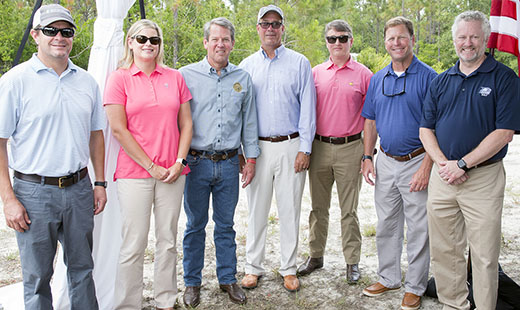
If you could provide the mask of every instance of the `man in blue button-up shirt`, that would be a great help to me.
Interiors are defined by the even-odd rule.
[[[240,304],[246,303],[246,295],[236,283],[236,248],[233,218],[236,205],[238,201],[239,177],[240,169],[244,188],[252,181],[255,174],[255,159],[259,156],[257,118],[252,82],[249,74],[228,61],[229,55],[234,45],[234,28],[230,21],[224,18],[216,18],[204,25],[204,45],[208,54],[203,60],[180,69],[193,98],[190,103],[194,129],[191,146],[187,159],[191,172],[187,175],[184,197],[184,205],[187,218],[187,224],[183,243],[184,259],[183,257],[185,287],[184,302],[188,307],[196,307],[200,302],[201,272],[204,264],[205,228],[208,221],[209,198],[212,194],[213,218],[215,223],[214,240],[216,249],[217,275],[222,290],[226,291],[233,302]],[[240,163],[238,151],[242,144],[247,163]]]
[[[280,273],[284,278],[284,287],[290,291],[297,291],[300,283],[296,277],[296,261],[301,201],[305,180],[305,171],[309,165],[311,148],[315,132],[316,99],[314,82],[309,61],[302,55],[281,45],[281,38],[285,29],[282,9],[276,6],[270,5],[259,9],[257,31],[261,41],[261,49],[244,60],[240,66],[250,73],[254,84],[259,124],[259,142],[262,154],[257,163],[257,174],[247,192],[249,207],[248,231],[246,250],[246,275],[242,281],[242,287],[251,289],[257,286],[258,278],[265,272],[262,263],[264,259],[267,222],[274,186],[276,193],[280,223],[281,260]]]

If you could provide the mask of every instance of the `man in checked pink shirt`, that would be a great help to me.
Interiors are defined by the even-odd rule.
[[[361,134],[364,126],[364,118],[360,116],[372,73],[368,68],[352,59],[350,51],[353,42],[352,29],[345,20],[334,20],[326,25],[325,30],[326,44],[330,54],[329,60],[313,68],[313,73],[317,95],[317,127],[310,162],[309,173],[312,208],[309,217],[309,237],[310,255],[298,270],[299,275],[305,275],[323,266],[323,259],[327,238],[332,185],[336,182],[341,214],[342,248],[347,268],[346,275],[349,283],[356,283],[360,277],[359,267],[361,244],[361,236],[357,212],[358,201],[362,178],[360,171],[364,145]]]

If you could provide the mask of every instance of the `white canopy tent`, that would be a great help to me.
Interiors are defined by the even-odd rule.
[[[93,256],[95,266],[93,274],[95,282],[99,308],[104,310],[113,309],[113,302],[116,270],[121,240],[120,235],[120,214],[115,181],[113,183],[113,175],[115,170],[119,144],[113,137],[107,122],[105,134],[105,176],[108,182],[107,196],[108,202],[104,211],[95,217],[94,240]],[[109,74],[117,68],[117,64],[123,53],[124,34],[123,29],[123,22],[129,10],[136,0],[96,0],[98,16],[94,25],[94,41],[90,56],[88,70],[97,81],[103,94],[106,80]],[[52,285],[53,303],[54,308],[60,310],[70,309],[67,285],[66,268],[63,262],[63,253],[60,251]],[[88,171],[93,171],[91,166]]]

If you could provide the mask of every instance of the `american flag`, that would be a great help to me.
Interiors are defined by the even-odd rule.
[[[491,33],[488,43],[488,48],[494,48],[504,52],[510,53],[516,56],[518,60],[519,72],[520,74],[520,0],[492,0],[490,13]]]

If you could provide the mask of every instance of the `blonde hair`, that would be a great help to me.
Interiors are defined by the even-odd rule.
[[[124,53],[122,58],[119,63],[119,67],[127,69],[131,67],[134,62],[134,58],[133,51],[129,47],[128,41],[131,37],[132,40],[134,36],[142,30],[147,28],[156,30],[157,34],[161,39],[159,46],[159,51],[157,55],[155,60],[157,65],[163,65],[164,52],[162,31],[160,27],[154,22],[150,20],[145,19],[141,19],[133,24],[128,31],[124,43]]]

